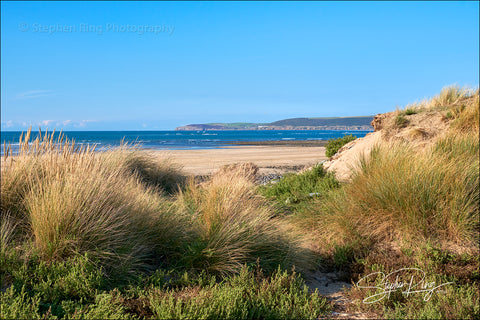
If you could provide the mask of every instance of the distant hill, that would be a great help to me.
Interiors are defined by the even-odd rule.
[[[294,118],[276,121],[271,123],[218,123],[196,124],[191,124],[184,126],[178,127],[174,130],[259,130],[371,130],[372,128],[370,124],[373,120],[373,116],[359,116],[355,117],[342,117],[308,118]]]
[[[268,125],[272,126],[366,126],[364,125],[370,126],[371,121],[373,120],[373,116],[361,116],[357,117],[343,117],[321,118],[295,118],[282,120],[273,122]]]

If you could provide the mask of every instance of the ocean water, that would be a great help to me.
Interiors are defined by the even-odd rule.
[[[362,137],[371,131],[316,130],[315,130],[241,130],[237,131],[71,131],[63,132],[68,139],[73,139],[77,145],[96,145],[96,150],[100,151],[120,145],[122,141],[134,144],[138,144],[141,148],[158,150],[167,149],[175,150],[182,149],[211,149],[220,148],[228,146],[235,142],[273,141],[284,140],[326,140],[341,137],[347,134],[352,134],[358,137]],[[21,132],[1,132],[1,152],[3,155],[5,143],[10,145],[14,154],[18,149],[19,139]],[[38,133],[32,131],[31,141],[37,137]]]

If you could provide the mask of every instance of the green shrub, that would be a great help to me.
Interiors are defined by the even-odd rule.
[[[8,256],[10,264],[2,267],[2,285],[8,288],[2,296],[1,303],[2,319],[15,318],[40,318],[39,314],[57,317],[62,317],[74,313],[76,308],[82,309],[82,305],[88,304],[93,302],[98,291],[104,288],[108,281],[101,269],[90,261],[87,256],[78,256],[59,262],[54,261],[49,263],[41,260],[37,257],[31,257],[24,263],[17,261],[18,257],[14,253]]]
[[[37,259],[33,259],[23,266],[17,271],[13,273],[15,281],[13,285],[17,288],[25,287],[31,292],[36,294],[41,298],[42,302],[57,303],[62,300],[88,300],[96,290],[104,286],[105,280],[103,272],[85,256],[78,256],[65,261],[48,263]]]
[[[39,297],[32,297],[26,292],[25,288],[21,288],[20,291],[15,290],[12,286],[4,292],[0,292],[0,319],[41,319],[39,308]]]
[[[126,307],[120,303],[120,301],[116,300],[114,295],[110,293],[103,293],[95,296],[95,302],[82,310],[82,312],[73,313],[73,318],[92,319],[136,319],[133,315],[126,312]]]
[[[478,319],[480,316],[480,306],[478,302],[480,298],[478,291],[478,287],[472,286],[461,286],[452,285],[442,288],[443,293],[435,293],[429,301],[425,302],[422,295],[413,295],[404,302],[396,302],[390,307],[385,309],[385,318],[392,319]],[[436,284],[443,281],[437,278]]]
[[[239,275],[230,277],[221,283],[211,283],[203,287],[198,286],[169,291],[154,291],[150,296],[151,308],[156,318],[167,319],[191,319],[195,318],[208,319],[315,319],[321,315],[329,312],[331,308],[326,299],[319,296],[318,292],[310,293],[299,276],[294,273],[290,274],[277,270],[270,279],[259,280],[259,275],[243,267]]]
[[[350,134],[340,138],[334,139],[329,140],[325,147],[326,149],[325,155],[328,157],[332,157],[338,150],[346,144],[356,139],[357,137]]]
[[[272,198],[281,203],[288,203],[293,204],[320,196],[324,195],[328,191],[339,187],[339,184],[335,177],[332,173],[328,173],[324,170],[322,165],[318,165],[309,170],[308,170],[300,174],[288,174],[283,177],[276,183],[266,185],[259,188],[260,193],[267,197]]]

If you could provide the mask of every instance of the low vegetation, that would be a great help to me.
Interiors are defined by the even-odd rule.
[[[287,237],[282,221],[274,217],[273,208],[261,197],[254,192],[254,185],[250,176],[238,166],[238,170],[234,170],[221,172],[208,181],[201,185],[195,184],[192,179],[185,189],[180,193],[176,205],[179,211],[190,217],[194,238],[188,245],[188,254],[183,257],[185,264],[194,269],[201,270],[216,274],[226,274],[237,273],[243,265],[257,261],[264,270],[273,271],[280,264],[288,269],[292,267],[294,261],[297,267],[302,268],[302,261],[308,260],[308,257],[303,257],[300,248],[296,247],[295,240]]]
[[[400,114],[396,116],[394,122],[396,127],[401,128],[406,127],[408,125],[409,121],[404,115]]]
[[[147,158],[136,157],[135,151],[130,152],[127,148],[99,154],[89,149],[75,149],[74,144],[61,136],[55,141],[52,135],[46,135],[29,144],[27,133],[18,156],[5,158],[1,179],[1,200],[2,220],[16,228],[11,228],[9,237],[29,245],[32,250],[46,261],[60,260],[80,254],[88,253],[100,261],[106,271],[128,273],[150,266],[148,261],[156,260],[160,261],[179,254],[177,245],[183,242],[182,217],[171,213],[166,196],[147,184],[138,182],[147,178],[144,169]],[[171,175],[171,169],[165,170],[165,166],[157,166],[156,171],[168,171],[163,175]]]
[[[464,242],[474,237],[478,228],[478,195],[479,191],[478,136],[473,134],[460,138],[448,136],[441,140],[429,151],[418,155],[405,144],[395,144],[374,148],[369,159],[361,161],[361,171],[353,178],[352,183],[345,186],[342,191],[325,203],[325,214],[331,217],[326,224],[331,231],[335,224],[346,233],[346,238],[357,237],[379,240],[405,238],[426,239],[445,241]],[[354,224],[354,234],[347,227],[350,223]]]
[[[201,273],[178,272],[174,270],[158,269],[148,275],[141,274],[125,284],[114,287],[108,284],[101,268],[91,262],[90,258],[86,255],[48,263],[36,257],[32,257],[26,265],[12,254],[7,256],[6,264],[1,267],[15,279],[13,284],[1,294],[1,319],[64,318],[100,319],[136,319],[140,318],[173,319],[211,318],[218,319],[255,319],[259,318],[272,319],[314,319],[331,309],[330,303],[316,292],[309,292],[300,276],[294,272],[288,272],[278,269],[266,276],[258,267],[243,267],[238,274],[226,277],[221,281],[213,276]]]
[[[447,284],[425,301],[423,294],[402,295],[398,289],[388,297],[372,304],[364,304],[363,300],[381,291],[354,287],[344,293],[356,302],[349,307],[350,312],[363,312],[375,317],[396,318],[478,318],[480,314],[478,287],[480,281],[478,251],[480,225],[479,220],[480,198],[478,120],[479,114],[478,91],[446,88],[438,97],[422,104],[445,114],[450,113],[447,131],[432,144],[424,147],[421,154],[406,142],[396,141],[384,142],[376,146],[367,157],[363,158],[351,182],[325,193],[322,199],[291,208],[291,221],[301,229],[311,234],[317,244],[317,252],[324,257],[323,264],[349,272],[349,280],[355,283],[371,273],[382,271],[386,274],[402,268],[419,268],[426,273],[425,283]],[[386,284],[377,275],[367,285],[382,288]],[[407,112],[396,116],[407,118],[415,113]],[[424,139],[425,135],[414,135],[418,139]],[[296,178],[299,183],[303,179],[300,174]],[[277,187],[272,184],[270,194]],[[279,193],[277,199],[282,199]]]
[[[99,153],[89,148],[78,148],[63,136],[45,133],[30,141],[30,131],[21,137],[19,153],[13,157],[8,150],[2,160],[1,191],[1,250],[0,255],[2,292],[1,297],[1,318],[91,318],[176,317],[255,318],[261,315],[268,318],[315,318],[329,310],[330,304],[316,293],[309,292],[292,269],[303,270],[310,266],[313,254],[301,247],[301,236],[291,231],[285,221],[275,216],[273,207],[262,197],[256,194],[251,174],[243,166],[227,168],[209,181],[199,184],[185,178],[177,166],[166,160],[158,160],[130,146]],[[225,303],[235,298],[234,305]]]
[[[278,204],[282,205],[286,204],[292,206],[311,200],[324,196],[329,191],[340,187],[339,182],[337,181],[332,173],[326,173],[321,164],[300,174],[287,174],[279,181],[269,185],[259,187],[259,192],[268,198],[275,200]]]
[[[404,111],[405,115],[412,115],[418,113],[417,110],[416,110],[413,108],[406,108]]]
[[[450,86],[445,88],[437,95],[429,99],[426,99],[407,105],[404,110],[399,112],[407,115],[412,114],[428,111],[437,110],[445,110],[452,109],[460,107],[466,103],[469,103],[477,97],[479,93],[478,88],[474,89],[466,87]]]
[[[376,146],[362,159],[350,183],[341,184],[320,165],[299,174],[286,175],[277,182],[262,186],[254,185],[255,166],[250,165],[230,166],[206,181],[199,183],[182,175],[180,168],[168,160],[158,160],[130,146],[104,152],[78,147],[63,137],[45,133],[32,142],[29,131],[21,140],[19,154],[14,156],[6,149],[1,170],[0,281],[1,318],[112,318],[116,319],[151,318],[267,318],[310,319],[331,316],[334,305],[316,291],[306,287],[303,279],[318,270],[341,270],[345,281],[365,284],[348,289],[343,293],[352,301],[345,312],[361,312],[377,318],[480,318],[478,286],[480,282],[478,250],[479,236],[479,112],[478,91],[448,87],[437,97],[408,107],[395,115],[410,119],[427,110],[441,112],[449,129],[420,151],[405,141],[386,141]],[[425,273],[424,283],[443,285],[426,299],[424,294],[403,294],[398,290],[370,305],[362,302],[384,289],[385,283],[379,272],[386,274],[404,268],[417,268]],[[424,128],[406,128],[414,139],[425,139]],[[353,136],[332,143],[333,154]]]
[[[357,137],[350,134],[340,138],[329,140],[325,147],[326,149],[325,155],[330,158],[331,157],[336,154],[338,150],[346,144],[356,139]]]

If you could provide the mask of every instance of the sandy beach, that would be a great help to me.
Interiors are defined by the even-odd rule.
[[[282,146],[236,146],[219,149],[193,150],[184,150],[152,151],[155,154],[169,157],[178,164],[182,165],[184,170],[187,174],[198,175],[208,175],[214,173],[224,165],[236,163],[251,162],[258,166],[260,174],[280,174],[291,171],[296,171],[305,166],[313,165],[325,159],[325,147]]]

